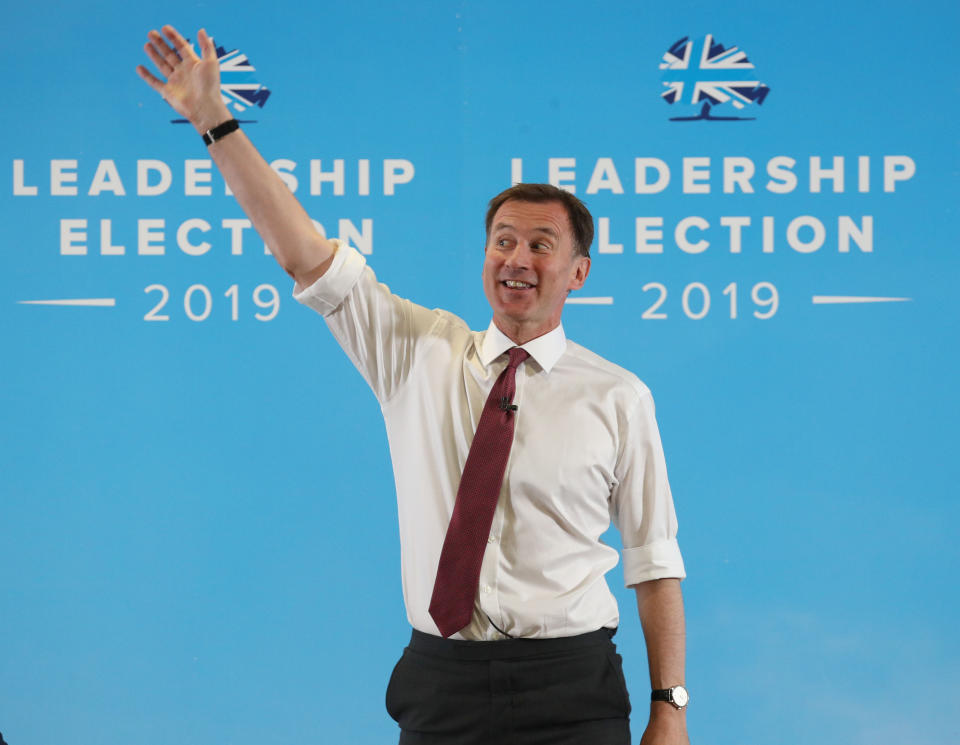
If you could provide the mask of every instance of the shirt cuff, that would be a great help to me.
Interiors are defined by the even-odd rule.
[[[336,249],[331,265],[324,274],[308,287],[302,288],[295,283],[293,293],[294,299],[312,308],[322,315],[327,316],[337,308],[357,282],[366,264],[366,260],[360,252],[348,244],[332,239]]]
[[[646,581],[665,578],[686,578],[685,570],[677,539],[669,539],[660,541],[640,547],[623,549],[623,559],[625,586],[628,587]]]

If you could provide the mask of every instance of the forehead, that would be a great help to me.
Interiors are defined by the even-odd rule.
[[[562,203],[557,201],[543,202],[531,202],[515,200],[509,200],[500,206],[494,216],[491,226],[492,231],[497,230],[499,226],[507,225],[519,231],[542,231],[553,232],[560,238],[572,238],[572,231],[566,209]]]

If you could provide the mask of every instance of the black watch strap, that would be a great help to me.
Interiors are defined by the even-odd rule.
[[[240,124],[234,117],[209,130],[202,135],[203,142],[208,146],[221,139],[230,133],[238,129]]]
[[[689,704],[689,693],[683,685],[678,685],[667,689],[654,689],[651,693],[651,701],[661,701],[669,703],[677,709],[683,709]]]

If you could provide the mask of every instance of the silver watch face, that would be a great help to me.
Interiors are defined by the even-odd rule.
[[[672,690],[672,698],[675,704],[679,707],[685,707],[689,701],[689,694],[683,686],[675,686]]]

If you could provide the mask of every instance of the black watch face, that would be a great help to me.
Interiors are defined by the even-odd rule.
[[[672,696],[673,700],[679,707],[683,707],[687,705],[689,700],[689,694],[683,686],[677,686],[672,689]]]

